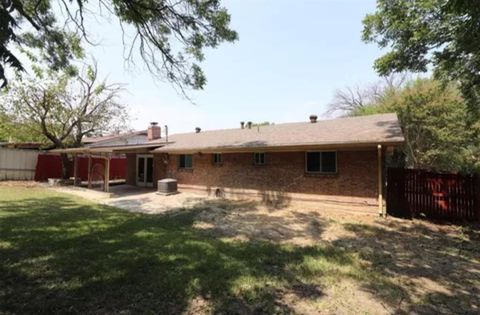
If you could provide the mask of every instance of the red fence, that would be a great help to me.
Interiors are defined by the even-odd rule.
[[[40,154],[38,157],[34,179],[37,181],[45,181],[49,178],[61,178],[62,174],[62,163],[59,155],[45,154]],[[110,161],[110,179],[126,179],[126,169],[127,165],[125,157],[112,157]],[[92,180],[102,180],[104,176],[105,159],[92,158]],[[88,158],[81,156],[77,158],[77,176],[81,178],[82,181],[88,181]],[[73,162],[69,164],[68,171],[69,177],[72,177],[74,173],[73,168]]]
[[[470,221],[480,220],[480,181],[478,176],[466,176],[455,174],[444,174],[431,172],[420,170],[389,168],[387,172],[387,213],[396,216],[409,218],[416,217],[422,217],[434,219],[457,221],[461,220]]]

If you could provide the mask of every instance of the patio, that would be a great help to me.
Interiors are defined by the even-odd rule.
[[[190,209],[196,205],[205,201],[214,199],[202,194],[189,193],[181,192],[175,195],[165,196],[157,194],[155,189],[146,187],[142,187],[127,185],[110,186],[108,193],[97,190],[73,186],[58,187],[52,188],[57,191],[71,194],[103,204],[112,206],[132,212],[151,214],[158,214],[175,211],[182,209]]]
[[[75,195],[103,205],[107,205],[134,213],[138,213],[154,215],[161,214],[180,214],[184,212],[191,212],[195,214],[194,227],[211,235],[245,241],[250,240],[259,240],[300,245],[311,245],[320,242],[327,242],[351,234],[343,229],[339,229],[337,224],[324,224],[325,218],[332,222],[349,222],[353,219],[359,223],[370,223],[377,220],[377,214],[369,212],[357,212],[351,209],[346,210],[327,203],[304,202],[274,203],[263,200],[240,199],[236,200],[213,197],[201,192],[185,191],[180,191],[176,194],[167,196],[157,194],[156,189],[127,185],[110,186],[110,192],[106,193],[102,191],[74,186],[67,186],[50,188],[56,191]],[[379,223],[383,224],[384,220],[379,219]]]

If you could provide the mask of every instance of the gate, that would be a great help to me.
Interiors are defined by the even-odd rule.
[[[421,170],[393,168],[387,169],[387,213],[393,216],[406,218],[421,217],[433,219],[456,221],[473,221],[480,220],[480,184],[478,176],[474,176],[438,173]]]

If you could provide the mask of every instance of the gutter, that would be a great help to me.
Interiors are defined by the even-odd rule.
[[[399,141],[385,142],[380,143],[376,142],[338,143],[312,144],[288,145],[264,146],[253,146],[249,147],[245,146],[224,146],[208,147],[186,148],[170,148],[167,146],[153,150],[153,153],[174,153],[181,154],[186,153],[186,154],[202,152],[203,153],[240,153],[263,152],[289,152],[313,150],[338,149],[376,149],[379,144],[385,147],[392,146],[398,146],[403,144],[404,140]]]

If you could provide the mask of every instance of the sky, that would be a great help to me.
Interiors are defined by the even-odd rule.
[[[375,59],[381,55],[381,51],[373,44],[361,42],[362,18],[375,10],[375,0],[230,0],[222,2],[232,16],[231,27],[239,33],[239,40],[234,43],[227,43],[206,51],[206,60],[201,64],[208,81],[205,90],[190,92],[193,104],[181,96],[169,83],[156,80],[142,65],[138,58],[136,67],[125,66],[120,28],[114,20],[109,23],[103,20],[92,28],[95,41],[100,45],[86,47],[87,55],[94,56],[98,64],[100,74],[112,82],[124,82],[128,91],[122,95],[121,101],[129,105],[132,119],[131,127],[138,130],[146,128],[152,120],[168,126],[170,133],[189,132],[198,126],[204,129],[238,128],[240,121],[269,122],[276,123],[306,121],[311,113],[323,118],[336,90],[348,86],[363,85],[376,81],[378,77],[372,67]]]

